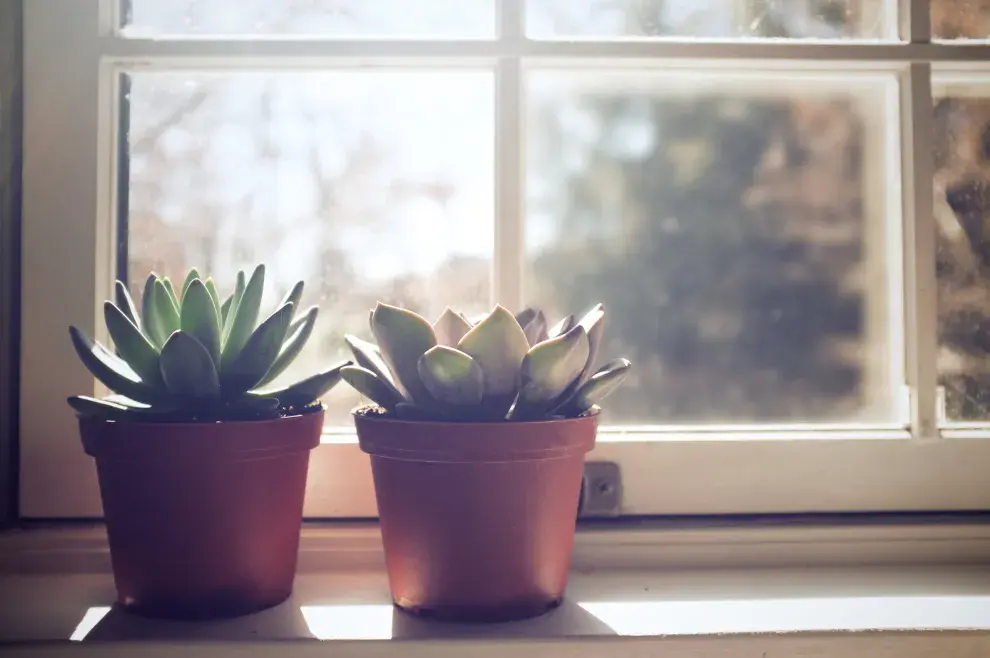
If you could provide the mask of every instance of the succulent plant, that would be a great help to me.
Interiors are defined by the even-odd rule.
[[[604,307],[598,303],[579,320],[569,315],[549,328],[544,312],[530,307],[515,315],[500,305],[475,322],[448,307],[433,324],[415,312],[379,302],[370,315],[371,332],[378,344],[350,335],[344,336],[357,362],[341,369],[342,379],[389,414],[400,418],[475,421],[528,420],[579,416],[587,412],[620,385],[632,366],[626,358],[615,359],[593,371],[604,330]]]
[[[102,399],[86,396],[70,396],[68,403],[78,414],[115,418],[197,421],[272,418],[316,405],[320,397],[338,383],[344,363],[282,388],[266,388],[298,355],[312,333],[319,309],[315,305],[296,315],[304,284],[298,281],[270,316],[258,323],[266,270],[262,263],[247,279],[243,270],[237,273],[235,291],[222,301],[212,278],[203,279],[195,268],[190,270],[178,293],[169,278],[150,273],[144,285],[139,310],[122,281],[115,282],[115,301],[104,302],[104,319],[115,349],[111,351],[72,325],[70,339],[82,363],[114,394]]]

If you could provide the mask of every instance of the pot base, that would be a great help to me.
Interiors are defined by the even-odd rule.
[[[518,621],[537,617],[547,613],[561,605],[563,600],[559,598],[549,601],[531,601],[495,606],[465,606],[417,607],[404,605],[398,601],[394,601],[394,605],[404,612],[422,619],[449,622],[495,623],[502,622]]]
[[[284,603],[291,596],[291,591],[265,600],[254,600],[250,601],[238,596],[228,597],[221,600],[203,601],[176,600],[172,601],[163,600],[144,603],[118,601],[116,606],[129,614],[146,618],[191,621],[198,621],[228,619],[260,612]]]

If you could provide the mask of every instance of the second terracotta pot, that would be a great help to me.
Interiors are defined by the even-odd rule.
[[[566,585],[574,536],[585,454],[594,447],[598,415],[563,420],[483,423],[410,421],[387,418],[358,408],[354,414],[361,449],[370,455],[389,581],[395,605],[414,614],[451,620],[500,621],[534,616],[560,605]]]

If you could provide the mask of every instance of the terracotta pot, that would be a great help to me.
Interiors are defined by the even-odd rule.
[[[494,621],[533,617],[557,606],[562,601],[570,564],[585,454],[595,445],[597,415],[565,420],[479,423],[407,421],[366,414],[359,408],[354,414],[361,449],[370,455],[389,581],[394,603],[410,613],[444,619]]]
[[[320,411],[271,420],[206,423],[153,423],[79,418],[84,450],[96,460],[118,603],[144,616],[180,618],[216,618],[245,614],[278,604],[290,595],[295,573],[310,450],[319,443],[324,413]]]

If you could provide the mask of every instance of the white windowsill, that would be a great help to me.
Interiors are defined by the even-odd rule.
[[[359,526],[306,529],[295,593],[290,601],[273,609],[238,619],[207,623],[184,623],[142,619],[107,610],[114,598],[101,528],[66,528],[28,531],[0,536],[0,586],[6,611],[0,617],[0,641],[16,655],[189,655],[326,655],[328,640],[333,642],[333,656],[390,656],[401,641],[403,656],[519,655],[752,656],[839,658],[990,655],[990,528],[984,525],[802,528],[711,528],[581,531],[575,553],[575,568],[563,607],[535,620],[495,625],[456,625],[418,620],[392,610],[372,526]],[[185,645],[202,650],[185,654]]]

